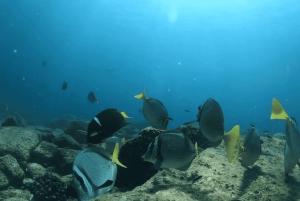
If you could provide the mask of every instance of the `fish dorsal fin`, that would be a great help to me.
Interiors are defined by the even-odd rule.
[[[235,161],[238,157],[239,153],[239,147],[237,148],[235,157],[233,158],[234,153],[236,145],[240,146],[240,126],[238,125],[236,125],[232,128],[233,129],[224,135],[224,140],[228,162],[231,163]]]
[[[277,119],[286,120],[288,117],[287,113],[285,111],[279,101],[275,98],[273,98],[272,103],[272,108],[271,117],[269,118],[273,119]]]
[[[122,167],[127,168],[127,167],[120,162],[118,158],[119,152],[119,145],[120,144],[116,143],[113,154],[111,158],[113,162]]]
[[[144,91],[140,94],[134,96],[135,98],[143,100],[146,100],[146,93],[144,88]]]
[[[125,118],[131,118],[133,117],[129,117],[123,110],[121,113],[121,115]]]

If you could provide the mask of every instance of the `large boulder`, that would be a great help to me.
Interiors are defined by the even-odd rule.
[[[31,157],[31,161],[41,164],[45,167],[53,165],[55,157],[58,151],[57,150],[58,147],[55,144],[44,141],[43,140],[33,152],[32,151]]]
[[[24,172],[18,163],[16,159],[12,156],[8,154],[0,158],[0,190],[3,190],[9,186],[20,187],[25,174],[24,173]]]
[[[55,160],[57,165],[56,167],[59,174],[64,175],[70,174],[72,173],[72,169],[73,163],[75,156],[81,151],[79,150],[74,150],[66,148],[58,148],[58,153]]]
[[[52,142],[58,146],[60,148],[65,148],[65,147],[73,149],[79,149],[77,150],[81,149],[81,145],[75,140],[71,137],[72,136],[66,135],[65,134],[60,136],[59,136],[55,138],[54,138]]]
[[[1,129],[0,130],[0,156],[5,156],[3,155],[9,154],[13,156],[18,162],[20,164],[22,168],[26,167],[27,162],[30,157],[30,153],[38,146],[39,142],[39,138],[40,132],[36,130],[25,128],[27,127],[5,127]]]

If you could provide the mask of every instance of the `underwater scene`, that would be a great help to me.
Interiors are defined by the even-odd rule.
[[[0,200],[1,201],[201,201],[245,201],[252,200],[275,201],[300,201],[300,133],[297,122],[300,118],[300,2],[296,0],[279,1],[237,0],[88,0],[61,1],[55,0],[0,0]]]

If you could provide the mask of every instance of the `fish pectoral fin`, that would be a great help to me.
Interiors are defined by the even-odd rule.
[[[239,125],[236,125],[232,128],[233,129],[224,135],[224,140],[226,151],[227,156],[229,164],[230,163],[235,162],[239,155],[240,147],[240,129]],[[234,153],[235,152],[235,156],[233,159]],[[239,147],[236,148],[237,144]]]
[[[133,96],[136,98],[142,100],[146,100],[146,93],[144,88],[144,91],[140,94]]]
[[[92,133],[88,136],[93,137],[100,134],[98,132],[94,132]]]
[[[122,110],[121,115],[125,118],[132,118],[134,117],[130,117],[123,111]]]
[[[154,163],[154,168],[158,170],[159,170],[163,163],[164,162],[160,160],[156,160],[155,165]]]
[[[165,119],[170,120],[174,121],[173,120],[173,118],[168,117]]]
[[[116,143],[113,153],[112,157],[111,158],[113,162],[114,162],[118,165],[122,167],[127,168],[127,167],[120,162],[118,158],[119,152],[119,145],[120,144]]]
[[[285,111],[279,101],[275,98],[273,98],[272,103],[272,108],[271,115],[270,119],[277,119],[286,120],[288,117],[287,113]]]

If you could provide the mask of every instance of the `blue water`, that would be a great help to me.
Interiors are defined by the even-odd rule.
[[[144,119],[139,111],[143,102],[132,97],[145,89],[148,96],[157,98],[164,103],[174,121],[170,122],[169,128],[176,127],[187,121],[194,120],[197,113],[197,107],[210,97],[216,99],[222,107],[224,114],[226,131],[238,123],[243,131],[252,123],[261,131],[280,132],[284,131],[284,122],[270,120],[271,102],[273,97],[278,98],[289,115],[299,119],[300,94],[300,4],[298,0],[260,1],[245,0],[227,1],[216,0],[198,1],[175,1],[105,0],[73,1],[1,0],[0,5],[0,112],[17,111],[40,119],[44,118],[49,119],[58,118],[66,114],[72,114],[84,119],[90,119],[100,111],[111,107],[123,110],[137,122]],[[88,103],[87,94],[92,90],[99,100],[99,104]],[[69,84],[65,91],[60,88],[64,80]],[[192,111],[187,114],[186,109]]]

